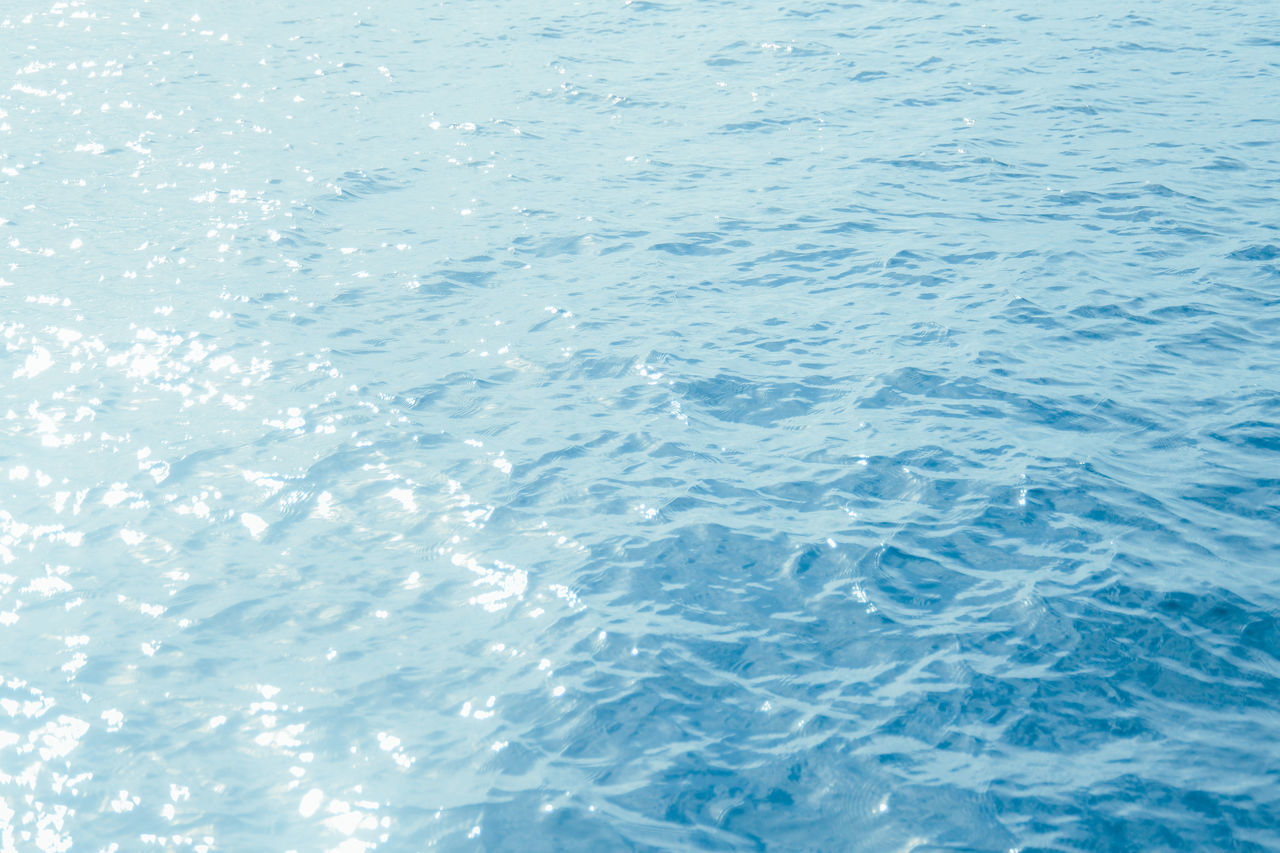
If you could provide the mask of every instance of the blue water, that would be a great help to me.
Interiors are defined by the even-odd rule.
[[[1280,850],[1280,9],[1269,2],[803,2],[409,3],[12,0],[0,16],[0,851]]]

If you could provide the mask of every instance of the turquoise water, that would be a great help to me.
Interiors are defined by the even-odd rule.
[[[1272,3],[744,3],[176,3],[14,0],[0,17],[0,579],[0,851],[11,851],[1270,850],[1280,848],[1280,347],[1280,14]]]

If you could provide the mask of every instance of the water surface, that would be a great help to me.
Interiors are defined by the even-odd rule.
[[[21,2],[0,14],[0,619],[0,850],[870,850],[1268,850],[1280,847],[1280,587],[1280,231],[1280,17],[1271,3],[967,3],[286,3]]]

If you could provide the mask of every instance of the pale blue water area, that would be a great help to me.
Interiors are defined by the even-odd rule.
[[[11,0],[0,17],[0,851],[785,851],[1278,850],[1280,841],[1280,8],[1273,2],[798,2],[412,3]]]

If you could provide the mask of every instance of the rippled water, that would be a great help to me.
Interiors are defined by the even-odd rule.
[[[1114,850],[1280,849],[1280,347],[1280,14],[1271,2],[859,3],[288,3],[13,2],[0,13],[0,335],[0,850]]]

